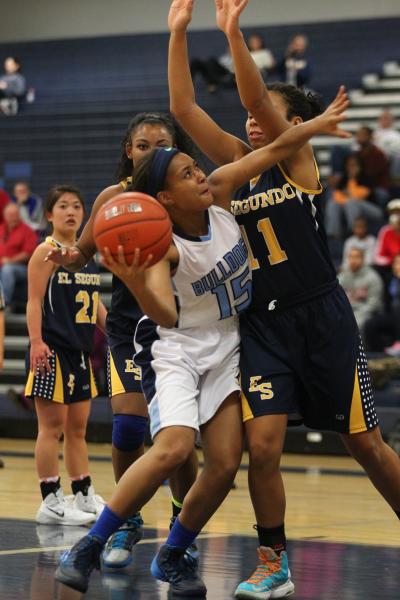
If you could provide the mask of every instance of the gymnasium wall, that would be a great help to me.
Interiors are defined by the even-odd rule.
[[[2,12],[0,23],[0,42],[39,40],[124,34],[139,32],[159,32],[166,30],[166,17],[170,4],[169,0],[93,0],[39,0],[28,2],[24,0],[13,0],[12,5]],[[251,0],[241,22],[244,26],[248,26],[346,20],[400,16],[400,0],[338,0],[331,2],[324,0]],[[197,0],[194,28],[199,29],[215,28],[213,0]]]

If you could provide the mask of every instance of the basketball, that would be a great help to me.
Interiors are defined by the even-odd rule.
[[[172,225],[168,214],[161,204],[151,196],[138,192],[127,192],[119,195],[105,203],[99,210],[95,218],[93,229],[93,234],[96,245],[101,253],[105,247],[108,247],[113,258],[117,258],[118,246],[123,246],[126,263],[131,264],[133,259],[136,247],[140,249],[140,264],[144,263],[149,254],[153,255],[150,265],[156,264],[166,253],[171,243],[172,237]]]

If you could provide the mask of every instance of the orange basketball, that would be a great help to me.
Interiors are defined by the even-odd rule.
[[[102,251],[104,247],[108,247],[113,257],[117,258],[118,246],[123,246],[126,262],[131,265],[136,247],[140,249],[140,263],[142,264],[150,254],[154,255],[150,265],[157,263],[166,253],[171,243],[172,237],[172,225],[168,214],[161,204],[149,195],[137,192],[126,192],[118,195],[110,200],[101,207],[96,215],[93,227],[94,240],[98,249]]]

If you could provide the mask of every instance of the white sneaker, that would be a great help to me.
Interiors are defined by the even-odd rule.
[[[76,509],[83,512],[91,514],[98,518],[102,511],[106,503],[103,498],[99,495],[95,494],[93,486],[91,485],[88,490],[88,494],[84,496],[82,492],[79,492],[74,496],[68,498],[72,498],[72,506]]]
[[[61,487],[56,493],[49,494],[42,502],[36,516],[36,522],[40,524],[56,524],[74,526],[88,525],[95,520],[94,516],[79,510],[68,504],[65,500]]]

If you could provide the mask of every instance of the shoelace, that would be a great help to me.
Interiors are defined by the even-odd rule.
[[[268,575],[272,575],[280,570],[281,566],[279,560],[275,561],[268,561],[263,557],[260,554],[259,557],[262,563],[257,566],[255,571],[248,580],[248,583],[253,584],[257,584]]]
[[[129,550],[130,548],[132,538],[136,532],[137,528],[135,527],[126,527],[116,532],[110,541],[110,547],[120,549],[125,549]]]
[[[166,563],[162,566],[167,575],[169,579],[170,583],[178,583],[183,580],[194,579],[196,576],[197,563],[193,560],[187,560],[187,555],[185,558],[183,554],[176,555],[175,553],[171,553],[166,559]],[[173,561],[171,565],[171,563],[171,556]]]

